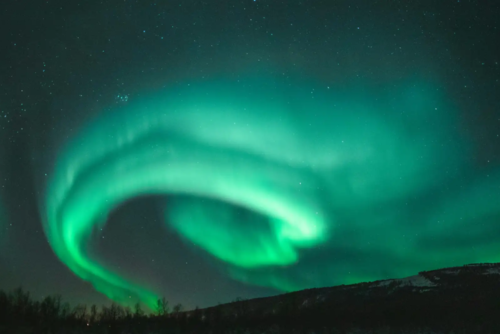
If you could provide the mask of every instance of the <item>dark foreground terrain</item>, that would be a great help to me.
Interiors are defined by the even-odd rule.
[[[0,333],[121,333],[268,333],[409,333],[500,333],[500,264],[478,264],[423,272],[407,278],[305,290],[272,297],[238,301],[209,308],[182,312],[179,305],[170,313],[165,300],[158,300],[158,310],[153,314],[146,314],[138,304],[133,308],[124,308],[114,304],[99,309],[94,305],[89,308],[79,305],[73,308],[62,302],[60,296],[47,297],[41,301],[33,301],[27,292],[17,289],[9,293],[0,292]]]

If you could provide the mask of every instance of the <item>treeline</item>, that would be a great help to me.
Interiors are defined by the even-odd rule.
[[[139,302],[132,307],[123,307],[113,302],[109,306],[85,305],[81,304],[71,307],[69,303],[63,301],[60,295],[47,296],[40,301],[32,299],[29,292],[18,288],[8,293],[0,290],[0,333],[39,333],[44,334],[71,333],[145,333],[160,327],[171,329],[181,322],[183,307],[180,303],[170,309],[165,298],[159,299],[154,313],[146,312]],[[168,332],[156,331],[159,333]]]

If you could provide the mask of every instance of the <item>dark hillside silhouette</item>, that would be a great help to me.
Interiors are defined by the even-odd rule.
[[[19,288],[8,293],[0,292],[0,333],[101,333],[105,334],[146,333],[343,333],[409,333],[500,333],[500,264],[477,264],[422,272],[417,275],[405,278],[299,291],[272,297],[247,300],[236,298],[233,302],[208,308],[183,311],[183,306],[177,303],[170,312],[169,302],[164,298],[159,299],[154,313],[146,313],[138,302],[133,308],[119,306],[116,302],[103,307],[80,305],[71,307],[59,296],[49,296],[40,301],[33,300],[28,292]]]

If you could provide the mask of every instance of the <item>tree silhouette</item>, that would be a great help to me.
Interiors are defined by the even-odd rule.
[[[134,318],[142,318],[140,317],[144,316],[144,311],[143,311],[140,303],[138,301],[134,306]]]
[[[167,316],[169,312],[168,302],[165,297],[161,297],[163,298],[157,300],[157,314],[160,316]]]
[[[98,317],[97,310],[97,306],[94,304],[93,304],[90,309],[89,323],[92,324],[94,323],[98,320],[97,315]]]
[[[183,311],[183,307],[181,303],[176,304],[173,308],[173,313],[177,315],[179,313]]]

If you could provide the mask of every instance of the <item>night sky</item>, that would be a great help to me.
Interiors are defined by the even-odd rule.
[[[307,1],[237,0],[197,1],[11,1],[0,4],[0,289],[9,290],[22,285],[37,299],[56,292],[72,304],[118,302],[126,306],[139,301],[152,308],[159,295],[189,308],[210,306],[236,299],[262,297],[295,290],[409,276],[421,271],[471,263],[500,261],[500,7],[498,1],[447,0],[439,1]]]

